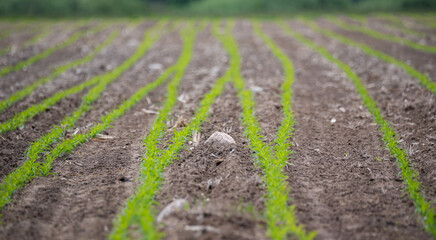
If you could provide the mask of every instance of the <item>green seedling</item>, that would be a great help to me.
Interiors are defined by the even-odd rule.
[[[378,39],[384,40],[402,44],[418,50],[432,53],[436,53],[436,47],[434,46],[424,45],[402,37],[390,34],[382,33],[378,31],[371,29],[367,27],[351,24],[345,22],[336,17],[332,17],[328,19],[333,23],[342,28],[349,31],[355,31],[363,33],[372,37]]]
[[[386,62],[391,63],[403,69],[413,77],[419,80],[421,84],[433,93],[436,94],[436,83],[431,80],[428,76],[420,72],[408,64],[391,56],[379,51],[372,48],[370,46],[346,37],[330,30],[325,29],[320,27],[315,23],[311,21],[304,21],[305,24],[315,31],[322,34],[326,36],[337,40],[347,45],[359,48],[364,52],[369,55],[373,56],[382,60]]]
[[[383,134],[383,141],[386,147],[395,158],[398,166],[401,170],[401,174],[408,191],[410,197],[413,201],[417,211],[421,216],[426,230],[434,236],[436,237],[435,209],[431,208],[430,203],[427,201],[421,188],[421,184],[418,178],[418,172],[411,167],[411,163],[405,150],[401,148],[401,144],[398,140],[398,135],[392,127],[390,123],[386,121],[379,108],[376,101],[372,99],[367,89],[357,74],[352,70],[350,66],[336,58],[326,49],[320,46],[291,28],[283,22],[278,23],[288,35],[295,38],[304,44],[311,48],[342,69],[353,83],[363,102],[367,109],[373,116],[374,120],[379,127],[379,131]],[[316,31],[324,34],[328,36],[335,36],[331,32],[322,30],[318,28],[313,27]]]
[[[154,197],[158,191],[163,180],[163,171],[175,158],[180,150],[184,148],[185,143],[194,130],[200,127],[192,124],[199,124],[210,106],[205,109],[201,112],[201,117],[197,114],[188,126],[179,131],[175,130],[171,145],[166,149],[159,148],[160,141],[165,134],[167,128],[166,123],[169,120],[172,109],[176,106],[179,86],[187,68],[193,56],[195,41],[198,32],[192,23],[188,23],[181,33],[184,44],[182,52],[174,69],[174,76],[168,85],[167,90],[167,97],[160,111],[151,128],[150,132],[144,139],[144,145],[146,151],[142,161],[139,181],[141,182],[135,193],[128,201],[124,208],[114,221],[114,227],[109,239],[128,239],[130,235],[130,230],[136,226],[144,239],[160,239],[163,235],[156,227],[155,218]],[[206,95],[202,102],[201,106],[210,101],[210,96]]]
[[[96,47],[91,53],[86,56],[82,58],[65,64],[60,66],[53,69],[50,75],[43,77],[39,79],[33,83],[27,86],[23,89],[18,91],[6,99],[0,102],[0,114],[10,106],[24,98],[28,96],[38,88],[38,87],[51,81],[55,78],[60,76],[60,75],[68,70],[88,62],[95,58],[102,49],[110,45],[115,39],[118,35],[119,31],[117,30],[112,32],[112,33],[106,40],[106,41]]]
[[[252,91],[245,88],[245,80],[241,73],[241,59],[237,43],[231,33],[235,23],[232,21],[226,25],[225,33],[221,33],[218,23],[214,25],[214,34],[222,43],[230,56],[230,60],[231,79],[238,93],[239,101],[243,109],[242,116],[242,124],[244,127],[244,133],[249,142],[249,146],[255,153],[255,158],[257,158],[257,163],[263,171],[267,190],[266,210],[267,224],[267,235],[273,239],[286,239],[290,233],[300,239],[314,239],[317,232],[306,232],[303,225],[298,225],[295,216],[295,207],[288,205],[289,197],[289,190],[286,183],[286,178],[283,169],[288,159],[290,142],[289,139],[292,133],[293,123],[293,115],[290,108],[291,104],[284,108],[284,112],[285,116],[276,138],[275,142],[276,146],[272,147],[265,143],[261,128],[255,114],[255,103]],[[261,30],[258,24],[255,24],[257,32],[283,64],[291,64],[286,66],[287,75],[284,85],[286,88],[284,93],[288,96],[283,96],[282,103],[290,103],[292,95],[291,91],[287,90],[291,88],[293,81],[293,67],[288,58],[286,61],[283,53],[279,53],[278,48]]]
[[[78,120],[87,112],[91,109],[92,105],[101,95],[109,84],[119,78],[123,73],[131,68],[141,57],[145,55],[155,42],[159,39],[162,34],[162,30],[166,23],[162,21],[145,33],[143,42],[139,46],[136,52],[122,64],[110,72],[96,77],[101,81],[96,85],[83,97],[82,103],[76,111],[62,121],[60,126],[56,125],[51,128],[50,132],[46,134],[33,143],[26,152],[26,160],[24,164],[19,167],[7,176],[0,185],[0,210],[10,201],[13,194],[27,183],[37,176],[47,176],[50,172],[54,160],[58,157],[73,150],[77,146],[110,126],[110,123],[120,116],[150,91],[162,83],[172,71],[171,69],[155,82],[146,86],[124,104],[103,118],[104,122],[92,129],[89,133],[76,135],[71,139],[62,141],[62,137],[67,130],[73,128]],[[60,142],[47,156],[46,160],[41,163],[38,161],[43,153],[49,150],[49,147],[58,142]]]
[[[52,55],[55,52],[65,48],[75,43],[80,39],[81,39],[88,33],[94,33],[100,31],[102,31],[102,27],[97,26],[90,29],[78,31],[72,35],[65,41],[64,42],[57,45],[49,48],[42,52],[33,56],[26,60],[17,63],[17,64],[10,66],[4,68],[0,70],[0,77],[4,76],[10,73],[18,71]]]

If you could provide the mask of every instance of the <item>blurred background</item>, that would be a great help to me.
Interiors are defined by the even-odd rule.
[[[123,17],[146,16],[160,16],[164,15],[179,16],[239,16],[268,15],[287,15],[304,12],[322,13],[331,12],[353,12],[357,13],[361,12],[402,11],[432,11],[436,10],[436,0],[0,0],[0,13],[2,17],[20,17],[24,16],[33,17],[77,17],[92,16]]]

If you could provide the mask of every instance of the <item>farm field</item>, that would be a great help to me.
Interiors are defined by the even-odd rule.
[[[432,239],[436,237],[436,47],[436,15],[403,15],[374,14],[367,16],[352,15],[267,19],[148,19],[0,21],[0,239]]]

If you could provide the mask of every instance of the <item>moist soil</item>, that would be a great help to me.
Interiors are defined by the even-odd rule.
[[[68,47],[56,51],[49,56],[21,70],[14,72],[12,72],[2,77],[2,80],[0,84],[0,99],[3,100],[12,94],[19,90],[43,77],[49,76],[53,69],[75,60],[80,59],[90,54],[97,45],[103,43],[115,27],[114,27],[92,35],[87,35]],[[85,73],[80,71],[80,67],[75,73],[84,75]],[[74,84],[74,81],[64,81],[63,85],[70,83]],[[52,91],[60,90],[55,87]],[[100,68],[93,68],[97,70]]]
[[[418,36],[405,33],[404,33],[399,30],[395,28],[390,26],[388,22],[381,19],[375,18],[368,18],[369,27],[382,33],[399,36],[424,45],[436,46],[436,38],[430,34],[426,34],[425,36]],[[352,22],[354,22],[350,19],[346,19]]]
[[[402,20],[406,22],[408,24],[407,26],[415,30],[417,30],[423,32],[427,34],[430,34],[435,35],[436,33],[436,28],[432,28],[409,17],[402,17]]]
[[[0,49],[9,48],[10,48],[10,52],[12,52],[16,50],[16,49],[27,41],[34,37],[37,34],[34,32],[30,30],[32,29],[24,29],[24,30],[12,33],[10,36],[0,42]],[[37,27],[35,26],[31,26],[31,28]]]
[[[52,96],[57,91],[66,89],[107,71],[112,68],[117,66],[123,62],[128,56],[134,52],[137,46],[134,43],[121,48],[128,38],[131,42],[136,41],[138,45],[142,37],[141,31],[135,31],[125,32],[124,36],[115,41],[111,46],[104,50],[95,59],[88,63],[68,71],[59,77],[37,89],[35,92],[21,102],[14,105],[1,114],[0,119],[3,122],[11,118],[16,114],[26,109],[33,104],[37,104],[47,98]],[[3,135],[0,144],[1,151],[0,156],[1,165],[0,170],[0,179],[2,179],[24,161],[24,151],[35,141],[46,133],[50,131],[50,127],[54,124],[59,124],[64,117],[74,111],[81,104],[83,95],[85,95],[90,88],[88,88],[78,94],[70,96],[56,104],[46,111],[37,115],[18,130],[9,132]],[[99,41],[104,41],[104,36],[101,37]],[[109,57],[112,61],[106,61]]]
[[[296,207],[298,220],[309,230],[317,230],[319,239],[431,239],[424,230],[410,198],[403,190],[404,186],[395,160],[384,147],[382,137],[351,82],[338,67],[287,35],[274,24],[264,23],[263,28],[293,61],[296,73],[294,86],[293,109],[298,122],[293,140],[293,155],[285,169],[291,191],[289,197]],[[12,202],[4,208],[0,234],[0,239],[105,239],[112,229],[112,221],[125,205],[127,198],[133,194],[138,183],[139,167],[144,150],[142,139],[148,133],[156,115],[144,110],[157,111],[165,99],[166,84],[156,89],[118,120],[104,134],[115,138],[107,140],[94,139],[54,162],[53,175],[37,178],[15,194]],[[190,209],[174,212],[162,220],[158,225],[168,239],[266,239],[266,223],[263,215],[265,198],[265,183],[244,135],[240,119],[242,110],[233,84],[228,84],[225,90],[212,107],[209,117],[202,127],[198,146],[190,142],[164,173],[165,180],[157,197],[157,213],[175,199],[187,199]],[[419,172],[428,199],[434,199],[435,191],[432,177],[436,167],[432,160],[435,156],[435,97],[402,70],[366,55],[358,50],[323,37],[292,21],[294,28],[333,52],[357,72],[386,117],[398,132],[414,166]],[[282,118],[281,85],[284,79],[282,65],[252,31],[252,25],[247,21],[238,21],[234,33],[239,46],[242,59],[241,70],[249,88],[254,91],[257,104],[256,114],[268,143],[272,141]],[[116,81],[109,85],[94,107],[77,125],[80,133],[134,93],[138,88],[155,80],[166,68],[177,60],[182,46],[181,38],[176,32],[165,34],[146,55]],[[167,125],[170,130],[179,119],[191,119],[204,95],[227,69],[229,58],[219,41],[215,39],[209,27],[198,35],[193,59],[187,70],[179,91],[179,102]],[[79,105],[84,92],[67,98],[27,123],[24,128],[0,136],[2,177],[21,164],[26,147]],[[135,50],[150,22],[123,34],[94,60],[80,67],[85,76],[69,71],[51,83],[50,88],[43,86],[22,102],[17,111],[38,100],[36,94],[41,93],[43,97],[70,86],[66,83],[70,78],[75,84],[116,67]],[[227,132],[237,144],[224,147],[218,147],[204,143],[216,131]],[[407,50],[412,59],[418,59],[422,52]],[[107,32],[92,41],[102,42]],[[6,119],[13,111],[9,110],[0,116]],[[383,41],[371,40],[372,45]],[[162,142],[170,139],[170,132]]]
[[[346,46],[342,44],[323,37],[310,31],[304,31],[300,25],[300,30],[336,54],[337,57],[351,66],[368,88],[370,95],[378,102],[383,114],[392,125],[399,135],[402,146],[408,153],[413,167],[419,171],[419,179],[423,184],[423,188],[428,199],[435,199],[436,193],[434,174],[436,171],[436,164],[434,160],[436,157],[436,152],[435,148],[436,142],[435,134],[436,124],[436,96],[420,84],[418,80],[413,78],[405,71],[395,66],[379,60],[363,53],[358,49]],[[294,26],[299,27],[296,23]]]
[[[265,239],[264,223],[259,218],[257,209],[262,208],[264,191],[258,191],[261,184],[260,172],[253,165],[252,153],[248,148],[248,143],[243,134],[243,129],[239,120],[242,110],[238,102],[238,98],[232,85],[228,84],[222,95],[218,97],[212,108],[211,113],[201,130],[198,146],[190,145],[189,150],[184,150],[173,164],[168,167],[164,174],[165,182],[157,198],[159,203],[158,210],[160,211],[175,199],[186,199],[189,204],[189,210],[173,213],[162,220],[162,229],[166,234],[165,239]],[[209,51],[202,57],[206,61],[200,61],[204,66],[197,66],[193,65],[194,69],[208,69],[212,73],[212,69],[226,69],[228,64],[223,64],[227,57],[223,48],[208,30],[205,36],[200,36],[201,46],[200,52]],[[216,131],[228,133],[235,141],[237,145],[227,146],[213,146],[204,142]],[[191,98],[197,105],[206,89],[201,93]],[[192,116],[193,111],[185,111],[182,116]],[[206,81],[205,77],[197,77],[198,81]]]
[[[342,71],[322,57],[276,28],[270,28],[270,33],[292,59],[297,70],[297,79],[295,83],[294,109],[298,124],[296,128],[293,150],[297,153],[293,156],[292,164],[286,168],[288,173],[292,196],[297,207],[300,221],[311,230],[317,229],[320,239],[367,239],[371,238],[384,239],[425,239],[429,237],[423,230],[417,219],[412,202],[402,191],[403,187],[394,160],[383,147],[380,134],[370,115],[364,107],[351,81],[347,79]]]
[[[79,31],[87,29],[93,26],[93,24],[90,24],[79,27],[72,27],[72,25],[61,23],[53,26],[53,30],[51,34],[45,39],[37,43],[26,48],[15,51],[10,52],[2,56],[0,62],[0,67],[4,68],[3,67],[16,64],[16,63],[27,59],[37,54],[42,52],[47,49],[61,43],[66,40],[75,33]]]
[[[425,52],[426,51],[417,50],[408,46],[393,42],[389,41],[381,40],[377,39],[356,31],[351,31],[345,30],[341,28],[336,25],[324,20],[319,21],[321,27],[325,28],[330,29],[345,36],[353,39],[359,42],[365,43],[375,49],[385,53],[393,57],[403,61],[408,64],[409,64],[419,71],[427,75],[431,79],[436,82],[435,75],[436,77],[436,60],[435,53]]]
[[[246,86],[255,92],[256,110],[256,116],[258,119],[267,143],[271,143],[273,141],[278,128],[283,117],[281,111],[282,107],[281,102],[281,85],[284,80],[282,66],[280,62],[263,42],[253,31],[253,27],[249,21],[244,21],[237,24],[233,33],[238,43],[242,59],[242,63],[241,70],[242,74],[246,80]]]
[[[110,230],[112,220],[130,195],[134,193],[134,188],[142,152],[142,138],[151,125],[155,115],[145,114],[142,110],[153,105],[158,107],[163,100],[166,86],[162,85],[152,92],[125,115],[116,121],[113,127],[103,133],[115,138],[111,140],[105,140],[94,139],[79,148],[71,154],[55,161],[52,171],[57,174],[44,178],[36,178],[24,189],[13,197],[19,200],[10,205],[11,214],[4,214],[4,220],[14,224],[5,224],[0,231],[1,238],[12,239],[104,239]],[[146,70],[148,65],[162,59],[167,53],[161,49],[157,49],[162,55],[155,54],[149,61],[139,63],[140,67],[136,66],[121,76],[119,81],[124,83],[123,87],[126,93],[121,98],[129,98],[128,93],[137,90],[138,85],[142,86],[155,80],[157,74]],[[138,31],[134,34],[141,37],[131,39],[137,42],[131,46],[133,51],[142,39],[143,31]],[[96,119],[102,116],[93,116],[93,114],[101,114],[97,111],[92,111],[86,117],[92,119]],[[138,76],[136,85],[131,84],[131,72]],[[181,49],[178,48],[171,57],[176,59]],[[103,102],[96,102],[95,108],[97,109],[102,106]],[[115,46],[116,49],[126,49]]]

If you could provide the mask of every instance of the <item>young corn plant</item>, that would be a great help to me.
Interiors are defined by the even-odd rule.
[[[0,124],[0,134],[10,131],[15,130],[31,119],[36,115],[43,111],[44,111],[60,101],[61,100],[71,95],[76,94],[82,91],[86,88],[95,85],[99,83],[105,79],[115,79],[123,72],[127,70],[132,66],[134,62],[142,56],[140,51],[144,51],[144,49],[139,49],[138,52],[121,65],[115,69],[110,72],[95,77],[82,83],[72,87],[64,91],[59,92],[41,102],[41,103],[33,105],[19,113],[15,114],[15,116],[8,120]],[[150,38],[145,38],[146,43],[140,47],[147,49],[151,46],[151,42],[155,42],[157,35]],[[166,20],[156,25],[157,26],[148,31],[152,32],[162,28],[165,24]]]
[[[10,66],[4,68],[0,70],[0,77],[4,76],[10,73],[18,71],[39,61],[48,57],[54,53],[55,52],[65,48],[73,44],[83,38],[86,34],[90,33],[92,34],[103,30],[101,26],[97,26],[88,30],[84,30],[78,31],[72,35],[65,41],[64,42],[57,45],[49,48],[42,52],[33,56],[28,59],[22,61]]]
[[[357,74],[352,70],[350,66],[336,58],[326,49],[318,45],[301,34],[292,29],[283,22],[278,23],[288,35],[295,38],[304,44],[311,48],[342,69],[354,84],[358,93],[359,93],[363,102],[379,127],[379,131],[382,133],[384,142],[387,148],[396,159],[398,166],[401,170],[401,175],[411,198],[413,201],[417,211],[422,217],[424,223],[425,229],[435,237],[436,237],[436,232],[435,209],[431,208],[430,203],[427,201],[421,188],[421,184],[418,178],[418,172],[410,166],[410,161],[406,151],[402,149],[397,136],[399,136],[392,127],[390,123],[386,121],[380,110],[377,106],[377,102],[372,99],[367,89]]]
[[[32,45],[37,43],[48,36],[49,34],[53,32],[53,29],[50,29],[48,25],[49,24],[43,24],[42,28],[42,32],[41,29],[34,30],[34,32],[37,32],[32,38],[26,41],[17,47],[20,49],[26,48]],[[13,46],[9,46],[2,49],[0,49],[0,57],[7,53],[11,51],[12,47]]]
[[[405,35],[408,35],[422,38],[426,38],[427,36],[432,37],[425,33],[410,28],[405,25],[401,18],[395,16],[391,14],[377,14],[373,17],[380,20],[382,20],[383,25],[388,28],[395,29],[395,30],[400,32]],[[357,17],[352,17],[352,19],[359,22],[364,25],[368,25],[368,20],[367,18]]]
[[[294,206],[289,206],[289,189],[286,183],[286,177],[283,171],[283,167],[287,164],[287,159],[290,153],[289,148],[290,145],[288,131],[292,132],[294,120],[291,109],[284,110],[285,116],[275,142],[275,148],[265,143],[259,123],[255,115],[255,103],[252,91],[246,89],[245,80],[241,74],[241,59],[238,48],[238,44],[232,35],[232,31],[234,26],[234,22],[229,22],[224,34],[220,33],[218,23],[214,27],[214,33],[224,46],[230,56],[231,79],[238,93],[240,103],[243,109],[242,118],[242,123],[245,129],[244,133],[249,141],[250,148],[254,151],[257,158],[257,163],[261,168],[264,174],[264,179],[267,189],[266,209],[267,227],[267,235],[273,239],[287,239],[290,234],[294,235],[299,239],[314,239],[317,232],[306,232],[303,225],[298,225],[296,220]],[[292,91],[291,88],[294,76],[292,63],[283,54],[273,42],[262,33],[258,24],[255,24],[255,30],[267,44],[276,55],[285,65],[286,80],[283,86],[287,88],[282,99],[283,103],[290,104]]]
[[[351,24],[348,23],[336,17],[329,17],[328,19],[329,21],[346,30],[360,32],[370,36],[374,38],[397,43],[405,45],[418,50],[432,53],[436,53],[436,46],[425,45],[418,43],[402,37],[390,34],[382,33],[367,27]]]
[[[49,82],[58,77],[63,73],[70,69],[71,69],[88,62],[95,58],[101,50],[110,45],[116,38],[119,34],[119,30],[114,30],[106,40],[95,48],[91,53],[86,56],[82,58],[65,64],[55,68],[48,76],[42,77],[33,83],[27,86],[23,89],[16,92],[6,99],[0,102],[0,114],[9,107],[15,103],[30,95],[33,92],[40,86]]]
[[[295,117],[291,107],[292,105],[293,88],[292,87],[295,80],[295,74],[294,67],[290,59],[268,35],[262,31],[261,26],[259,22],[254,22],[254,31],[265,43],[282,64],[284,72],[285,80],[281,86],[282,92],[283,119],[277,133],[274,143],[274,149],[276,158],[274,164],[270,165],[267,171],[271,173],[272,177],[283,179],[287,179],[282,170],[288,162],[289,157],[293,152],[289,149],[292,145],[290,140],[293,136],[294,126],[296,123]],[[278,203],[272,202],[269,211],[269,218],[273,218],[286,208],[287,210],[282,217],[286,221],[291,233],[295,232],[301,239],[314,238],[316,234],[315,232],[309,233],[313,235],[306,237],[303,226],[297,224],[295,210],[295,206],[286,207],[287,205],[289,192],[284,181],[280,181],[281,186],[278,186],[276,190],[279,191],[274,195],[283,195],[282,201]]]
[[[37,43],[46,38],[54,32],[53,26],[50,25],[46,23],[42,28],[39,33],[35,34],[32,38],[26,41],[22,44],[21,48],[26,48]]]
[[[137,188],[136,192],[128,201],[124,208],[114,221],[114,227],[109,239],[128,239],[130,235],[130,230],[132,226],[138,226],[141,233],[144,239],[159,239],[164,235],[156,229],[154,219],[154,196],[158,191],[163,180],[162,174],[164,170],[173,160],[178,152],[183,148],[185,143],[192,132],[192,124],[199,121],[193,120],[187,127],[180,131],[175,130],[171,145],[165,150],[159,148],[159,142],[165,134],[166,124],[170,116],[171,111],[177,105],[178,88],[193,55],[195,41],[198,30],[191,23],[182,31],[182,38],[184,43],[183,52],[179,59],[179,63],[176,67],[174,76],[167,88],[167,97],[160,111],[151,128],[150,132],[144,139],[144,146],[146,150],[140,169],[140,177],[141,185]],[[202,102],[209,101],[210,97],[206,96]],[[205,112],[209,109],[209,105]]]
[[[87,112],[91,109],[92,105],[101,95],[105,90],[107,85],[118,79],[121,75],[132,67],[140,58],[144,56],[153,45],[162,35],[166,21],[162,21],[152,28],[147,31],[144,35],[144,39],[135,53],[122,64],[110,72],[97,77],[102,80],[88,92],[83,98],[82,103],[76,111],[62,121],[61,125],[56,125],[51,128],[50,132],[40,138],[32,144],[26,152],[26,162],[6,177],[0,185],[0,211],[11,199],[13,193],[22,187],[29,181],[35,177],[41,175],[46,175],[51,168],[51,164],[42,164],[36,161],[40,158],[42,153],[46,152],[50,146],[61,140],[66,131],[73,128],[78,120]],[[172,67],[158,81],[159,84],[164,80],[174,71]],[[55,150],[58,154],[62,153],[63,149],[68,149],[65,143],[61,143],[62,147],[56,147]],[[150,91],[150,86],[155,87],[159,85],[154,83],[145,87]],[[89,136],[85,135],[78,139],[78,143]]]
[[[421,84],[433,93],[436,94],[436,83],[431,80],[428,76],[420,72],[408,64],[391,56],[379,51],[372,48],[368,45],[362,43],[346,37],[327,29],[319,27],[317,24],[311,21],[304,20],[303,22],[313,30],[326,36],[337,40],[347,45],[359,48],[367,54],[375,57],[404,69],[407,72],[413,77],[419,80]]]
[[[407,17],[411,19],[417,23],[420,24],[426,28],[431,29],[436,29],[436,24],[434,21],[434,16],[427,16],[419,14],[410,14]]]
[[[10,36],[14,33],[21,31],[27,26],[28,22],[24,21],[17,23],[13,25],[12,24],[6,29],[1,31],[0,34],[0,41],[9,37]]]

